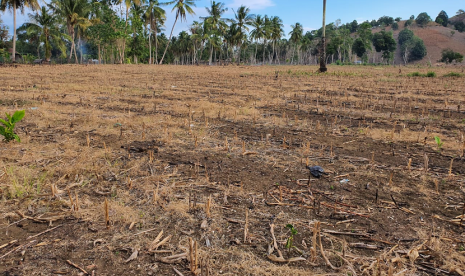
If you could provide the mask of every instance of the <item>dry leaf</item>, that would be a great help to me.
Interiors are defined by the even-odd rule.
[[[208,224],[207,220],[203,220],[200,226],[200,228],[204,230],[207,229],[208,225]]]
[[[47,242],[42,242],[36,245],[34,246],[37,247],[46,245],[50,244]]]
[[[137,258],[138,254],[138,250],[136,249],[134,249],[133,253],[131,255],[128,259],[123,262],[126,263],[127,263]]]
[[[296,257],[288,259],[287,260],[282,257],[278,257],[272,254],[267,257],[272,261],[282,263],[293,262],[300,261],[304,261],[307,259],[300,257]]]
[[[413,249],[409,251],[408,254],[407,254],[411,262],[414,263],[415,261],[419,256],[418,250],[417,249]]]

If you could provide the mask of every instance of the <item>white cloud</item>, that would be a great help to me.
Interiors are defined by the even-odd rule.
[[[250,8],[252,10],[259,10],[274,6],[276,6],[275,5],[272,0],[232,0],[234,1],[230,4],[228,6],[232,8],[237,8],[243,5]]]
[[[315,28],[309,27],[303,27],[304,33],[308,31],[309,32],[314,31],[312,30],[317,30]]]

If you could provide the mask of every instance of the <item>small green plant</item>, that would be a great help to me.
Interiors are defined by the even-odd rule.
[[[434,77],[432,78],[436,77],[436,73],[432,71],[429,71],[426,75],[426,77]]]
[[[18,135],[14,133],[14,128],[16,123],[20,121],[25,115],[25,110],[19,110],[21,111],[17,111],[11,116],[10,114],[6,113],[7,118],[6,120],[0,119],[0,122],[5,126],[0,126],[0,134],[4,136],[4,138],[5,142],[9,142],[13,140],[18,140],[16,141],[20,142],[20,139]]]
[[[423,75],[418,72],[414,72],[406,75],[409,77],[420,77]]]
[[[294,247],[293,245],[293,241],[294,237],[298,232],[291,224],[287,224],[286,227],[287,228],[291,231],[290,235],[287,240],[286,244],[286,248],[289,250]]]
[[[459,73],[454,72],[450,72],[446,74],[442,77],[461,77],[464,75]]]
[[[438,148],[440,150],[442,149],[443,143],[440,138],[439,136],[435,136],[434,138]]]

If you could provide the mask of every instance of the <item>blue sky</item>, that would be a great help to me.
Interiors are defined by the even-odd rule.
[[[327,23],[333,22],[340,18],[343,23],[352,22],[355,18],[359,23],[368,20],[377,19],[384,15],[406,19],[413,15],[417,16],[420,12],[427,12],[434,19],[441,10],[445,10],[450,17],[454,16],[459,9],[465,9],[465,0],[448,0],[444,1],[430,0],[388,0],[384,1],[376,0],[327,0]],[[273,16],[279,16],[284,21],[286,36],[290,31],[290,26],[298,22],[302,24],[306,30],[318,29],[322,24],[322,0],[222,0],[229,9],[224,17],[229,18],[233,18],[233,10],[242,5],[247,6],[251,8],[252,13]],[[186,30],[189,24],[195,20],[199,20],[199,16],[206,16],[206,12],[205,7],[210,5],[210,0],[197,0],[195,9],[196,15],[187,17],[188,21],[181,23],[178,21],[173,34],[178,34],[182,29]],[[12,34],[13,24],[13,15],[9,10],[3,13],[0,13],[0,17],[3,21],[10,29],[10,34]],[[168,20],[167,20],[165,29],[168,34],[171,30],[174,20],[174,13],[171,13],[171,7],[166,7]],[[30,10],[26,10],[24,15],[18,13],[17,20],[18,27],[23,23],[27,21],[27,14]]]

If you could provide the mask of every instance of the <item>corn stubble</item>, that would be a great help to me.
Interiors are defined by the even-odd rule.
[[[332,273],[348,275],[409,275],[423,271],[464,275],[463,237],[458,234],[465,224],[463,199],[459,197],[465,141],[459,129],[463,128],[464,81],[459,78],[414,79],[406,76],[414,68],[404,68],[399,76],[397,68],[330,67],[330,74],[315,75],[316,67],[284,67],[277,78],[272,67],[160,67],[155,75],[151,66],[97,66],[17,67],[14,72],[1,68],[1,112],[26,109],[26,116],[18,126],[22,144],[0,144],[0,195],[2,199],[0,206],[6,224],[14,223],[17,215],[8,210],[13,202],[20,202],[21,218],[41,223],[57,223],[55,217],[77,217],[88,224],[75,240],[66,241],[74,244],[77,258],[84,259],[88,241],[93,239],[95,250],[105,250],[105,260],[114,265],[106,269],[122,272],[130,265],[157,262],[158,274],[213,275],[228,273],[242,275],[302,275]],[[119,248],[122,241],[131,249],[142,248],[129,263],[129,259],[97,246],[102,243],[109,248]],[[309,178],[304,165],[321,165],[331,174],[318,180]],[[294,248],[283,251],[288,234],[285,224],[293,224],[299,232],[295,237]],[[398,243],[391,235],[391,224],[400,227],[406,241]],[[438,153],[433,137],[440,135],[444,146]],[[454,68],[434,68],[439,77]],[[50,233],[65,237],[64,226]],[[448,198],[455,207],[442,211]],[[50,252],[60,252],[58,246],[50,245]],[[44,273],[52,269],[45,264]],[[433,256],[432,262],[423,256]]]

